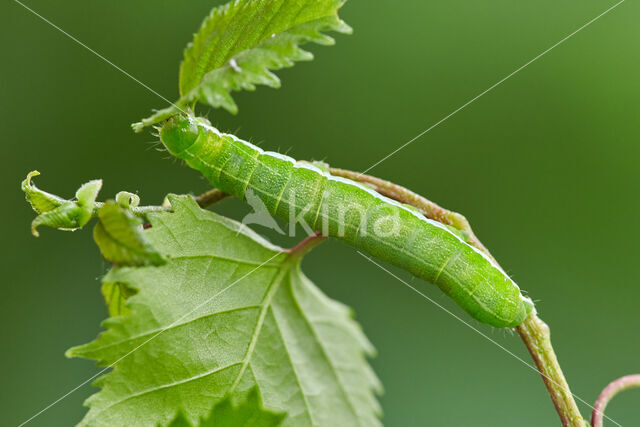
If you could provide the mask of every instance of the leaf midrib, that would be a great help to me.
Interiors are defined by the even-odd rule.
[[[220,314],[251,308],[261,307],[260,314],[252,335],[252,338],[242,361],[233,363],[196,375],[166,384],[161,385],[132,394],[124,398],[114,402],[96,412],[94,417],[105,411],[126,401],[151,393],[159,391],[205,377],[235,366],[241,365],[240,370],[230,389],[224,395],[230,395],[240,381],[251,359],[264,322],[265,317],[273,297],[279,288],[283,279],[289,272],[292,266],[292,258],[287,258],[281,265],[282,270],[272,280],[261,304],[254,306],[237,307],[233,309],[209,314],[195,318],[177,325],[172,325],[171,328],[184,325],[202,319]],[[107,346],[102,346],[99,350],[110,347],[117,343],[113,343]],[[167,329],[161,329],[157,330],[162,332]],[[131,340],[124,340],[120,342],[126,342]],[[149,332],[142,335],[149,335]]]
[[[294,291],[292,282],[291,293],[291,298],[296,309],[307,326],[316,342],[321,349],[321,353],[328,364],[333,375],[340,389],[353,413],[354,417],[357,421],[359,425],[362,425],[358,413],[349,397],[350,395],[347,391],[333,363],[328,356],[320,338],[299,303]],[[316,425],[313,419],[311,410],[304,390],[301,384],[287,345],[287,341],[282,331],[275,312],[273,312],[274,323],[282,341],[285,345],[283,346],[288,357],[293,372],[301,392],[308,416],[312,425]]]
[[[149,330],[141,334],[129,337],[123,340],[115,341],[104,346],[96,347],[91,349],[92,352],[97,352],[116,346],[127,343],[158,333],[158,334],[185,326],[191,323],[219,315],[261,307],[259,305],[250,305],[246,306],[236,307],[233,308],[192,318],[188,321],[172,324],[168,326]]]
[[[232,394],[244,374],[252,356],[263,326],[267,311],[271,305],[272,298],[278,290],[283,279],[289,272],[291,268],[291,262],[284,261],[282,270],[276,276],[271,283],[260,306],[261,307],[257,323],[252,334],[252,338],[242,363],[242,367],[227,394]]]
[[[129,395],[122,399],[111,403],[107,406],[96,411],[92,416],[94,418],[105,411],[129,400],[137,398],[146,394],[153,393],[168,388],[183,384],[212,375],[239,364],[239,362],[238,362],[216,368],[209,371],[167,384],[164,384]]]

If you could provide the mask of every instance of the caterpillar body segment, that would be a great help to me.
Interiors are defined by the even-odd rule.
[[[244,200],[248,191],[253,192],[262,202],[271,215],[289,221],[297,222],[315,231],[338,238],[363,251],[406,270],[424,280],[435,284],[473,317],[482,322],[497,327],[515,327],[524,321],[534,305],[528,298],[523,297],[517,285],[487,256],[468,244],[442,224],[426,218],[421,214],[360,184],[345,178],[335,177],[313,165],[298,162],[287,156],[263,150],[231,135],[221,133],[204,119],[184,116],[175,116],[164,123],[160,131],[161,140],[171,154],[186,161],[189,166],[199,171],[216,187],[234,196]]]

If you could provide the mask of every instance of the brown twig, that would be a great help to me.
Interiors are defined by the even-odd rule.
[[[230,196],[228,194],[222,191],[214,188],[206,192],[195,198],[195,200],[200,207],[205,208],[222,200]]]
[[[313,248],[328,238],[323,236],[321,232],[318,232],[307,237],[291,248],[285,251],[292,257],[301,257],[308,253]]]
[[[453,227],[461,231],[467,235],[467,242],[481,250],[495,261],[492,255],[474,234],[467,219],[462,215],[456,212],[448,210],[429,200],[399,185],[371,176],[347,170],[335,168],[329,168],[329,174],[346,178],[369,185],[377,192],[392,199],[417,208],[425,217]]]

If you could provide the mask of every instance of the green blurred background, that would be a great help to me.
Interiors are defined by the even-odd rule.
[[[539,312],[552,328],[554,345],[574,393],[591,405],[602,387],[617,376],[640,371],[639,255],[640,129],[640,3],[627,1],[370,172],[408,187],[468,217],[478,235],[519,284],[536,300]],[[2,296],[0,300],[0,407],[5,425],[18,425],[98,371],[91,361],[64,359],[65,349],[93,339],[106,315],[98,282],[107,269],[91,239],[90,228],[73,234],[44,229],[39,240],[30,236],[29,225],[34,216],[19,190],[19,183],[32,168],[42,172],[36,183],[44,189],[69,197],[87,179],[104,178],[103,199],[123,189],[139,192],[145,204],[158,204],[167,192],[202,192],[208,186],[197,174],[153,149],[151,134],[133,135],[128,125],[166,103],[11,0],[0,5],[0,124],[4,163],[0,170],[2,202]],[[614,4],[610,1],[375,1],[351,0],[340,15],[356,29],[353,36],[339,36],[335,48],[312,47],[316,60],[279,73],[284,87],[238,94],[239,116],[213,110],[209,117],[220,128],[300,159],[321,159],[339,167],[363,170]],[[337,241],[319,246],[305,263],[305,271],[330,296],[351,305],[380,354],[371,362],[384,383],[384,422],[391,426],[547,426],[560,424],[538,374]],[[177,98],[177,71],[183,48],[213,4],[211,0],[52,2],[29,0],[28,5],[166,97]],[[65,426],[79,421],[85,411],[81,401],[97,390],[86,384],[35,419],[30,425]],[[530,359],[517,335],[475,323],[434,287],[398,274],[526,361]],[[640,394],[639,390],[625,393],[611,403],[607,414],[623,425],[640,425]],[[237,217],[243,209],[237,201],[226,201],[217,210]]]

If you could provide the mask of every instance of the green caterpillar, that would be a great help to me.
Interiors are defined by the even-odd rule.
[[[244,200],[249,192],[258,197],[272,216],[293,222],[300,222],[307,228],[338,238],[361,250],[404,269],[424,280],[435,284],[474,318],[495,327],[515,327],[523,322],[533,307],[532,301],[522,295],[517,285],[491,260],[481,252],[465,243],[455,234],[440,223],[426,218],[411,208],[385,197],[358,183],[347,179],[333,176],[319,168],[277,153],[267,152],[232,135],[220,133],[204,119],[179,114],[166,121],[160,129],[161,140],[171,154],[186,161],[189,166],[199,171],[216,187],[234,196]]]

